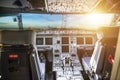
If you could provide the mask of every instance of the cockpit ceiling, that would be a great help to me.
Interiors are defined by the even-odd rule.
[[[0,0],[0,7],[5,8],[13,8],[17,9],[15,8],[20,9],[18,8],[22,9],[20,11],[22,10],[22,12],[32,12],[37,11],[39,13],[64,13],[62,14],[67,13],[84,13],[97,12],[118,13],[120,12],[120,0]],[[20,12],[17,10],[16,10],[16,11]]]

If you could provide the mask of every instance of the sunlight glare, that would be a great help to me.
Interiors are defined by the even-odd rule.
[[[93,28],[99,28],[101,26],[109,25],[112,19],[113,18],[109,15],[103,14],[88,14],[90,15],[86,15],[87,23],[88,24],[93,26]]]

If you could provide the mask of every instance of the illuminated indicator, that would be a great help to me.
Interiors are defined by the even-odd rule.
[[[114,61],[114,59],[112,55],[110,54],[108,57],[108,61],[112,64]]]
[[[18,58],[18,54],[11,54],[10,53],[9,58]]]

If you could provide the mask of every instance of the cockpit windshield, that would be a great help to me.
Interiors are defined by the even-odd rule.
[[[10,16],[4,16],[0,17],[0,28],[3,29],[15,29],[13,28],[18,29],[19,27],[19,22],[23,22],[22,23],[24,29],[28,29],[33,28],[31,29],[46,28],[80,28],[95,29],[101,26],[110,26],[114,18],[114,14],[42,14],[24,13],[20,13],[21,17],[21,21],[17,20],[19,19],[19,14]]]

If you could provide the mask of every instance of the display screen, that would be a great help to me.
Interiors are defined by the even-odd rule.
[[[43,45],[43,38],[36,38],[36,44],[39,45]]]
[[[86,44],[93,44],[93,41],[92,37],[87,37],[85,38]]]
[[[77,37],[77,44],[84,44],[84,38],[82,37]]]
[[[69,37],[62,37],[62,44],[69,44]]]
[[[59,57],[59,54],[56,54],[53,56],[58,57]]]
[[[69,46],[62,46],[62,52],[69,52]]]
[[[48,45],[52,45],[53,41],[52,42],[52,38],[45,38],[45,44]]]

